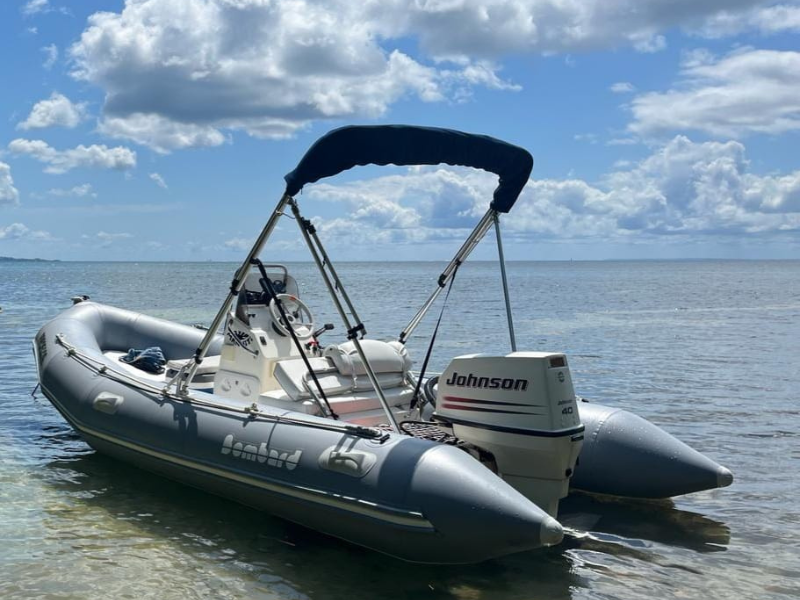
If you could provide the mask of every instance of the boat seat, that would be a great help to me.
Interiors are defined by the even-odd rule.
[[[412,362],[404,345],[397,342],[386,342],[378,340],[365,339],[359,341],[363,351],[376,374],[389,373],[405,373],[410,369]],[[366,370],[353,342],[352,341],[339,345],[327,346],[322,355],[331,359],[338,370],[342,375],[359,376],[366,376]]]
[[[326,348],[322,357],[309,358],[309,363],[326,396],[332,396],[370,390],[372,386],[363,364],[352,341],[341,345]],[[362,347],[382,389],[394,388],[404,384],[411,361],[401,344],[399,350],[393,344],[376,340],[361,340]],[[315,384],[302,358],[277,360],[274,371],[274,377],[291,399],[297,401],[311,398],[311,390]]]
[[[290,398],[295,401],[312,398],[308,388],[314,384],[302,357],[276,361],[274,371],[274,377]],[[341,375],[331,361],[325,358],[312,357],[308,359],[309,363],[326,395],[334,395],[344,393],[351,390],[352,385],[352,379]]]

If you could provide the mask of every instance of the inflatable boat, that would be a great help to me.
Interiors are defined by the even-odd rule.
[[[559,501],[572,490],[644,498],[662,498],[731,484],[732,473],[631,412],[580,401],[575,395],[567,358],[563,353],[517,351],[500,236],[500,216],[511,209],[532,171],[529,152],[493,138],[440,129],[403,126],[343,127],[317,140],[286,180],[286,189],[256,242],[234,275],[223,303],[207,330],[170,322],[75,297],[73,306],[42,327],[33,343],[41,390],[76,431],[99,452],[342,539],[412,562],[469,563],[561,542],[563,531],[557,519]],[[499,182],[488,210],[437,280],[432,293],[395,341],[371,340],[312,223],[303,216],[295,196],[306,185],[361,164],[441,164],[472,166],[498,174]],[[443,292],[442,311],[459,267],[491,227],[495,229],[509,325],[509,354],[455,356],[441,375],[426,373],[436,329],[418,371],[404,344]],[[322,345],[322,334],[331,328],[315,322],[312,310],[301,298],[298,283],[285,266],[262,263],[259,256],[280,219],[289,216],[296,222],[346,331],[346,341]]]

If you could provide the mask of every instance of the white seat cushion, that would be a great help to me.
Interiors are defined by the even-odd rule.
[[[309,386],[314,386],[313,380],[309,374],[304,361],[300,358],[277,360],[274,370],[274,377],[291,399],[296,401],[310,398]],[[353,386],[353,378],[342,376],[330,360],[326,358],[314,358],[308,359],[311,366],[325,394],[335,395],[350,391]]]
[[[404,373],[378,373],[375,375],[380,386],[384,390],[402,385],[405,380]],[[370,380],[366,375],[362,375],[355,378],[353,382],[352,389],[357,392],[362,391],[368,391],[374,389]]]
[[[320,358],[314,357],[308,359],[311,366],[326,396],[333,396],[357,392],[372,390],[373,387],[362,366],[363,375],[344,375],[337,367],[332,359],[326,357]],[[295,401],[304,400],[312,397],[310,390],[316,391],[316,387],[310,375],[302,358],[280,360],[276,362],[274,370],[274,377],[289,397]],[[405,380],[405,374],[401,372],[377,372],[376,377],[381,388],[386,389],[392,388],[402,385]]]
[[[360,343],[366,357],[376,374],[391,373],[405,374],[411,366],[411,361],[404,346],[396,342],[385,342],[377,340],[363,339]],[[351,341],[337,346],[328,346],[324,352],[324,356],[331,359],[336,367],[342,375],[359,376],[366,375],[366,370],[353,342]]]

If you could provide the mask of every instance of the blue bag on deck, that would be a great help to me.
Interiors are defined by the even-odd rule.
[[[151,347],[143,350],[130,349],[126,355],[120,357],[119,360],[149,373],[160,374],[164,372],[166,363],[165,357],[160,347]]]

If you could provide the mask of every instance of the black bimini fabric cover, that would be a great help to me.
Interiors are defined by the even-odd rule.
[[[307,184],[334,175],[358,165],[433,165],[442,163],[478,168],[497,174],[500,182],[494,193],[491,209],[505,213],[510,210],[528,180],[533,164],[533,158],[526,150],[488,136],[471,134],[447,129],[399,125],[349,126],[334,130],[322,137],[309,149],[295,169],[285,176],[287,195],[294,196]]]

